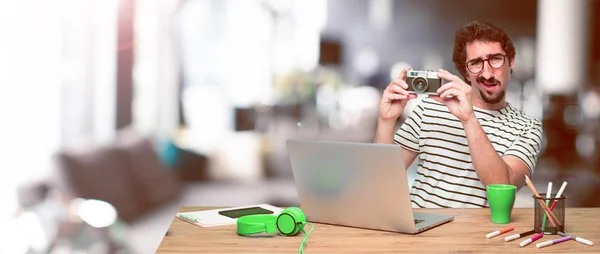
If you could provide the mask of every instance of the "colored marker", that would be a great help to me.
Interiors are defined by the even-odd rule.
[[[531,230],[523,233],[511,235],[512,236],[507,236],[505,239],[506,242],[510,241],[523,237],[528,236],[535,233],[536,232],[535,230]]]
[[[593,246],[593,242],[589,240],[579,237],[572,236],[565,234],[567,233],[562,232],[558,232],[559,235],[566,237],[570,237],[576,241],[590,246]]]
[[[523,241],[519,244],[521,246],[519,247],[524,247],[533,242],[543,237],[543,233],[538,233],[540,234],[537,234],[531,238],[527,239]]]
[[[557,193],[556,198],[560,198],[561,197],[563,192],[567,185],[567,183],[568,182],[564,181],[561,187]],[[555,206],[558,201],[556,200],[554,200],[550,208],[551,212],[553,210]]]
[[[488,239],[501,234],[512,231],[513,229],[514,231],[514,227],[510,227],[500,230],[489,233],[486,235],[486,239],[487,237]]]
[[[179,217],[185,220],[192,222],[198,222],[198,218],[197,220],[196,216],[190,215],[180,214]]]
[[[546,201],[546,206],[550,206],[549,199],[551,198],[552,182],[549,182],[548,185],[548,189],[546,195],[547,200]],[[546,214],[544,214],[543,217],[542,227],[542,231],[544,231],[546,227]]]
[[[558,239],[546,241],[535,245],[537,246],[535,247],[540,248],[545,247],[551,245],[560,243],[566,241],[570,240],[573,238],[570,236],[566,236],[568,237],[563,237]]]
[[[538,193],[527,175],[525,175],[525,181],[528,186],[531,190],[533,192],[534,196],[538,198],[537,201],[539,202],[540,206],[548,216],[548,219],[551,223],[553,227],[562,226],[556,217],[545,204],[541,199],[540,195]]]

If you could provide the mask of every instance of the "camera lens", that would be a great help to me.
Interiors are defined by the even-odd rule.
[[[427,80],[421,77],[418,77],[413,80],[412,84],[414,91],[419,92],[424,92],[427,90],[428,86]]]

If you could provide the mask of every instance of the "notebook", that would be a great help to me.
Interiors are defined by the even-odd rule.
[[[284,209],[267,204],[258,204],[256,205],[242,206],[207,210],[177,213],[175,217],[179,219],[200,227],[210,227],[227,225],[236,224],[238,218],[245,215],[262,214],[270,214],[277,215]]]

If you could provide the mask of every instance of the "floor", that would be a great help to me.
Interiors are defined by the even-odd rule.
[[[190,184],[186,187],[180,200],[175,201],[171,204],[167,205],[129,226],[131,246],[135,253],[151,253],[155,252],[180,206],[237,206],[267,203],[279,206],[297,205],[297,197],[292,179],[282,179],[267,182],[247,183],[243,184],[237,183],[214,183]],[[567,206],[595,206],[600,204],[584,204],[588,193],[596,193],[600,184],[600,180],[597,175],[591,172],[572,170],[567,172],[555,170],[548,164],[547,169],[536,172],[531,182],[539,192],[545,191],[549,181],[553,181],[555,193],[564,180],[570,182],[565,193],[568,197]],[[515,207],[533,207],[532,192],[525,186],[517,192]],[[409,183],[414,180],[414,167],[408,170]]]

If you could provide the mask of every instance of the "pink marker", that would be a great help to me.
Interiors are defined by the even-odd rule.
[[[561,197],[564,190],[567,185],[567,183],[565,180],[557,193],[556,198],[560,198]],[[556,200],[554,200],[550,207],[551,212],[553,210],[555,206],[558,201]]]
[[[543,233],[540,233],[528,239],[523,241],[519,244],[521,246],[519,247],[524,247],[533,242],[543,237]]]

